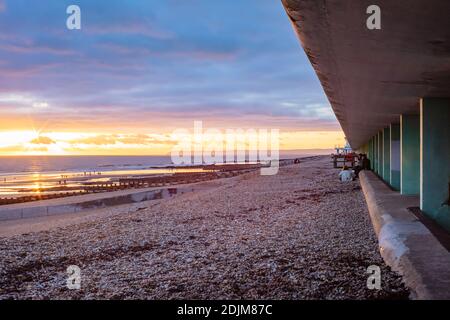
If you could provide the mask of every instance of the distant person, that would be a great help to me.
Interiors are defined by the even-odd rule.
[[[348,167],[344,165],[342,170],[339,174],[339,177],[340,181],[345,182],[351,181],[354,180],[355,176],[355,174],[353,170],[349,170],[349,168]]]
[[[370,160],[365,154],[362,161],[362,166],[363,170],[370,170],[371,164],[370,165]]]
[[[354,171],[354,177],[357,178],[359,177],[359,172],[363,170],[364,169],[363,164],[363,163],[365,156],[364,154],[358,154],[356,164],[353,169]]]
[[[354,173],[354,178],[358,178],[359,176],[360,171],[364,170],[363,169],[362,165],[360,164],[356,165],[353,169]]]

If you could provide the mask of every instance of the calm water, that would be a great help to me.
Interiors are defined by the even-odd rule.
[[[10,156],[0,157],[0,174],[9,173],[39,172],[58,171],[79,171],[83,170],[92,171],[99,171],[123,169],[138,169],[147,166],[161,166],[171,164],[170,156]]]
[[[77,187],[81,187],[85,183],[101,181],[113,181],[123,177],[157,174],[172,173],[177,170],[164,168],[159,169],[150,167],[163,167],[171,164],[170,157],[166,156],[21,156],[17,157],[0,157],[0,197],[14,197],[28,195],[36,193],[49,192],[53,193],[59,192],[51,189],[63,186],[71,189],[71,191],[78,191]]]
[[[83,184],[104,181],[116,181],[120,178],[126,177],[159,174],[165,174],[177,172],[199,171],[201,169],[182,169],[164,168],[173,164],[169,156],[0,156],[0,197],[16,197],[41,193],[51,193],[82,190]],[[281,154],[282,159],[320,154],[316,151],[298,150],[294,152]],[[68,190],[61,191],[61,187],[67,188]]]

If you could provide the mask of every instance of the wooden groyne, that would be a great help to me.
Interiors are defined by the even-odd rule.
[[[12,198],[0,198],[0,205],[4,205],[51,199],[66,197],[85,194],[94,193],[108,192],[136,188],[143,188],[167,186],[173,185],[195,183],[213,180],[216,179],[232,177],[254,171],[267,166],[259,163],[255,164],[245,164],[226,164],[202,165],[203,172],[182,172],[169,175],[151,176],[139,177],[121,178],[117,181],[97,182],[86,183],[81,186],[75,191],[60,192],[54,193],[38,194]],[[284,159],[279,161],[280,166],[288,165],[296,163],[294,159]]]
[[[171,175],[167,175],[152,177],[141,177],[121,178],[117,181],[100,182],[86,183],[80,187],[78,191],[62,192],[48,194],[38,194],[12,198],[0,198],[0,205],[4,205],[59,198],[85,194],[94,193],[109,192],[134,188],[142,188],[166,186],[170,185],[194,183],[222,178],[231,177],[258,169],[254,166],[250,167],[247,165],[240,165],[240,167],[230,166],[228,170],[221,168],[215,172],[205,168],[205,172],[185,173],[176,173]]]
[[[85,194],[89,193],[86,191],[78,191],[74,192],[65,192],[50,194],[40,194],[25,196],[14,198],[0,198],[0,205],[6,205],[11,204],[28,202],[35,201],[46,200],[60,198],[72,196]]]

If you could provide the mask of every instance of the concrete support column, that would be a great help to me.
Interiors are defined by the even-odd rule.
[[[450,98],[445,99],[441,98],[422,98],[420,105],[420,206],[422,211],[450,231],[450,214],[449,199],[450,177]]]
[[[371,170],[374,170],[374,140],[372,136],[370,139],[370,162]]]
[[[390,184],[395,190],[399,191],[400,189],[400,124],[391,124],[390,127]]]
[[[374,152],[374,140],[372,136],[371,141],[371,168],[373,171],[374,167],[374,160],[375,162],[374,157],[375,157]]]
[[[388,127],[383,130],[383,178],[388,184],[392,183],[390,181],[390,128]]]
[[[420,117],[417,115],[400,115],[400,134],[401,156],[401,168],[400,179],[401,187],[400,185],[401,194],[408,195],[420,195]]]
[[[381,131],[377,133],[378,139],[378,173],[381,178],[383,174],[383,132]]]
[[[377,173],[378,173],[378,135],[375,135],[374,138],[374,172]]]

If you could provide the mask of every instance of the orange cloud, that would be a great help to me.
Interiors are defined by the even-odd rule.
[[[30,155],[41,154],[45,154],[48,152],[48,148],[44,146],[28,147],[21,145],[14,145],[10,146],[0,147],[0,155]]]
[[[161,144],[173,145],[175,142],[170,140],[170,138],[164,135],[158,135],[155,137],[145,134],[127,134],[129,135],[113,134],[108,135],[103,133],[103,135],[99,135],[81,138],[69,141],[69,143],[74,144],[99,145],[97,146],[106,145],[114,145],[118,143],[125,144],[140,145]]]
[[[73,144],[82,144],[101,145],[112,145],[116,144],[116,140],[117,136],[115,135],[98,135],[96,136],[82,138],[70,141]]]
[[[31,144],[42,144],[47,145],[56,143],[55,142],[55,141],[48,137],[44,136],[40,136],[30,141]]]
[[[175,145],[181,143],[177,137],[166,132],[145,134],[139,133],[101,133],[88,135],[84,132],[47,132],[38,136],[35,131],[0,131],[0,155],[34,155],[38,154],[55,155],[158,155],[169,154]],[[284,151],[304,149],[328,149],[345,144],[343,131],[286,131],[282,130],[280,134],[279,148]],[[192,130],[187,130],[187,137],[193,134]]]

